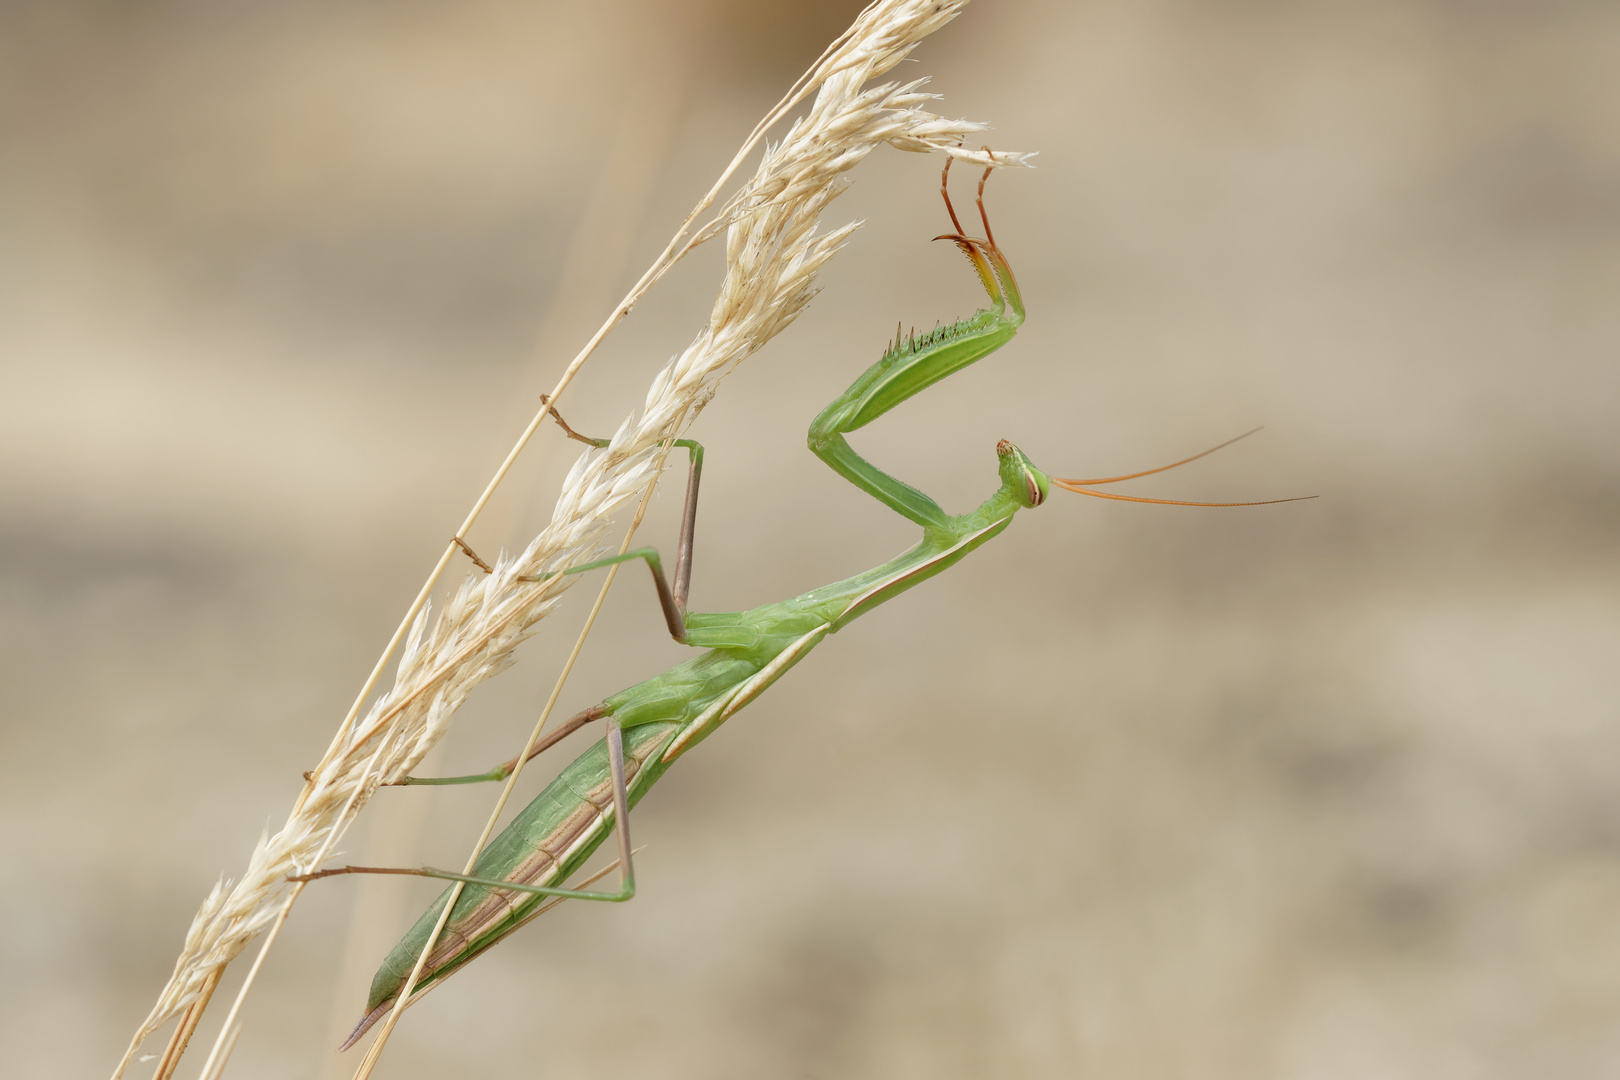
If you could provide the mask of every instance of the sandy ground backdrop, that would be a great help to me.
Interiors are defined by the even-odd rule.
[[[1099,475],[1162,463],[1264,422],[1263,435],[1137,490],[1190,498],[1323,497],[1282,507],[1207,512],[1058,498],[958,570],[853,626],[670,775],[636,815],[643,893],[631,906],[565,905],[411,1011],[384,1060],[383,1076],[1360,1078],[1600,1077],[1620,1071],[1620,740],[1613,669],[1620,646],[1620,408],[1620,7],[1606,3],[1008,1],[978,4],[916,54],[950,113],[995,121],[995,145],[1040,152],[1039,169],[992,182],[996,230],[1020,274],[1032,315],[1017,343],[861,434],[862,451],[957,510],[993,487],[993,442],[1007,436],[1058,475]],[[0,1047],[14,1077],[102,1076],[157,992],[200,897],[285,811],[422,576],[563,361],[650,257],[760,113],[854,13],[852,3],[110,3],[14,1],[0,10],[0,593],[7,707],[0,725]],[[830,220],[867,219],[803,320],[726,383],[694,433],[710,447],[693,603],[717,611],[780,598],[871,565],[909,543],[910,527],[843,484],[802,448],[807,421],[877,355],[898,320],[925,326],[972,309],[974,284],[938,234],[937,161],[890,152],[872,157]],[[252,999],[232,1078],[347,1076],[329,1050],[358,1013],[369,971],[434,887],[340,883],[309,890]],[[707,313],[719,263],[707,252],[643,305],[572,391],[566,414],[589,431],[615,426]],[[442,750],[441,770],[481,769],[517,747],[592,590],[580,590],[513,671],[476,696]],[[493,792],[385,792],[345,846],[356,859],[457,863]],[[676,661],[639,575],[624,578],[563,702],[575,709]],[[571,451],[549,436],[473,536],[484,550],[518,543],[543,521]],[[674,487],[641,535],[673,547]]]

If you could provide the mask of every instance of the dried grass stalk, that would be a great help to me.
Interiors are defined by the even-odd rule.
[[[670,440],[681,435],[712,397],[720,379],[795,320],[816,293],[816,275],[859,225],[854,222],[817,235],[818,217],[846,186],[845,174],[881,143],[912,152],[943,151],[981,165],[1023,164],[1025,155],[964,150],[959,145],[984,129],[979,123],[941,118],[922,107],[938,96],[920,92],[924,80],[862,88],[900,62],[920,40],[956,16],[967,1],[879,0],[835,43],[785,104],[818,90],[813,106],[765,153],[753,177],[665,263],[726,230],[726,273],[708,323],[690,346],[657,373],[640,412],[623,422],[608,447],[584,452],[569,473],[549,524],[519,555],[501,558],[491,574],[468,577],[433,621],[426,606],[414,621],[399,660],[395,682],[321,762],[284,828],[262,837],[238,883],[220,882],[202,903],[168,983],[132,1042],[131,1053],[158,1026],[188,1007],[252,938],[277,918],[289,887],[287,876],[315,869],[379,785],[406,776],[444,733],[454,713],[474,687],[513,664],[515,650],[574,579],[558,576],[562,570],[594,558],[611,517],[658,479]],[[656,266],[638,290],[663,272]]]

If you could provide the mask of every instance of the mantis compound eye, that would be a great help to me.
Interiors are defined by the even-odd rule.
[[[1024,472],[1030,507],[1036,507],[1043,503],[1049,491],[1046,476],[1031,467]]]

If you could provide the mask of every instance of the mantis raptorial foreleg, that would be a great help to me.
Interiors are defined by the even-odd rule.
[[[987,236],[982,240],[964,235],[948,192],[949,157],[941,176],[941,194],[956,231],[934,239],[951,239],[968,258],[991,302],[991,307],[956,323],[910,339],[898,335],[886,354],[816,417],[809,428],[808,447],[837,473],[895,511],[930,531],[948,528],[949,516],[931,497],[883,471],[856,453],[843,436],[867,425],[922,390],[985,357],[1012,339],[1025,319],[1025,308],[1011,267],[994,241],[983,203],[984,184],[992,170],[987,168],[979,182],[978,205]]]

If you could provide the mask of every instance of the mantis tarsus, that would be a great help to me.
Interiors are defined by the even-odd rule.
[[[992,352],[1013,338],[1026,316],[1016,280],[993,236],[982,200],[988,168],[979,182],[977,203],[985,234],[983,239],[966,236],[948,196],[948,159],[940,188],[955,231],[936,238],[952,240],[968,258],[992,303],[990,308],[923,335],[898,335],[882,358],[818,415],[809,428],[808,447],[841,476],[924,529],[921,540],[908,551],[872,569],[791,599],[741,612],[703,613],[686,611],[703,447],[686,439],[675,444],[689,451],[690,470],[672,588],[654,548],[641,549],[569,569],[570,574],[637,559],[648,563],[672,638],[707,652],[582,711],[535,745],[531,757],[594,720],[606,720],[606,736],[569,764],[487,847],[468,876],[434,869],[336,868],[303,876],[302,880],[347,873],[416,874],[466,883],[413,991],[414,997],[535,917],[548,896],[623,902],[636,892],[627,814],[672,763],[750,702],[825,638],[864,613],[950,567],[1004,530],[1018,511],[1042,505],[1054,484],[1074,492],[1130,501],[1206,506],[1259,505],[1255,503],[1188,503],[1092,491],[1091,487],[1161,472],[1214,451],[1210,450],[1170,465],[1121,476],[1086,479],[1049,478],[1008,440],[996,445],[1001,486],[973,511],[949,516],[932,498],[871,465],[844,438],[914,395]],[[346,1049],[391,1008],[444,908],[441,895],[389,955],[373,980],[365,1016],[343,1045]],[[612,832],[616,834],[622,881],[612,893],[561,887]],[[407,780],[422,785],[505,779],[516,760],[476,776]],[[606,442],[582,437],[557,418],[571,437],[600,445]]]

